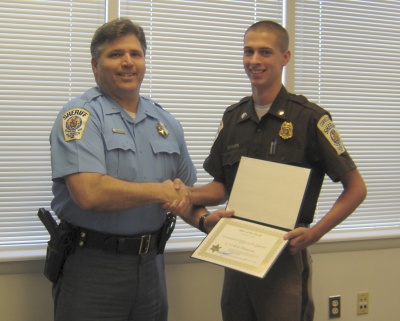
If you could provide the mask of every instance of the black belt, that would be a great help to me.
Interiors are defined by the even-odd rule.
[[[143,255],[156,248],[157,246],[159,236],[159,232],[137,236],[123,236],[106,234],[85,229],[79,227],[75,227],[77,230],[77,246],[82,248],[84,247],[92,249],[99,249],[116,253],[132,254],[137,255]]]

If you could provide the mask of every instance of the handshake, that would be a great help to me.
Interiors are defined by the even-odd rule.
[[[209,232],[217,223],[222,217],[231,217],[235,213],[232,211],[218,210],[210,214],[204,206],[213,206],[223,204],[227,198],[224,184],[214,181],[200,187],[191,187],[187,186],[179,179],[175,179],[172,183],[171,179],[162,183],[166,185],[168,192],[167,199],[168,200],[161,205],[163,209],[179,217],[189,224],[199,229],[199,223],[201,216],[203,219],[201,230],[204,231]]]
[[[181,215],[190,209],[192,205],[191,197],[191,193],[189,187],[184,184],[180,179],[176,179],[172,182],[170,179],[162,183],[166,186],[166,202],[161,205],[163,209],[176,215]]]

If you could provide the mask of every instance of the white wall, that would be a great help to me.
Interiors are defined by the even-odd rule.
[[[388,240],[359,242],[346,242],[327,244],[317,244],[312,247],[314,265],[313,289],[316,306],[315,321],[323,321],[328,320],[328,296],[341,294],[342,306],[342,312],[341,321],[400,321],[400,296],[398,290],[400,283],[400,238]],[[221,321],[219,304],[222,282],[223,268],[206,263],[200,263],[196,260],[190,259],[190,253],[167,253],[167,264],[166,268],[169,293],[170,313],[169,321]],[[0,263],[0,314],[1,320],[10,321],[52,321],[51,285],[42,274],[43,261],[31,261],[29,262],[6,262]],[[370,311],[368,315],[356,316],[356,300],[357,292],[369,291],[370,300]]]

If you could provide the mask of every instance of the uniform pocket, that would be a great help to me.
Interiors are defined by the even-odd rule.
[[[292,149],[288,150],[283,148],[276,152],[276,160],[281,163],[285,164],[294,165],[303,165],[304,163],[304,150],[298,149]]]
[[[247,152],[247,149],[243,148],[238,149],[240,148],[223,153],[222,156],[222,165],[225,166],[231,166],[236,164],[239,163],[242,156],[246,156]]]
[[[233,184],[237,171],[240,161],[241,157],[247,155],[247,149],[243,148],[231,150],[222,154],[222,164],[224,176],[226,184],[228,191],[230,194]]]
[[[178,166],[179,166],[179,159],[180,151],[179,146],[177,141],[173,140],[166,140],[160,141],[156,140],[150,142],[154,154],[155,164],[155,173],[157,181],[162,182],[168,179],[172,180],[176,178]]]
[[[136,149],[134,142],[129,137],[125,135],[117,134],[114,133],[109,135],[104,135],[105,146],[106,150],[105,160],[107,169],[107,173],[112,176],[122,179],[133,181],[137,174],[137,166],[135,157]]]

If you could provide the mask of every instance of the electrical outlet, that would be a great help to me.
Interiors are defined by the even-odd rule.
[[[357,294],[357,314],[359,315],[363,314],[367,314],[369,309],[369,293],[367,292],[361,292]]]
[[[329,318],[340,318],[341,312],[341,299],[340,295],[336,295],[334,296],[330,296],[329,299]]]

